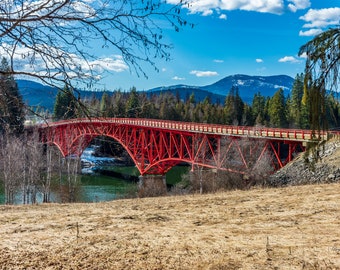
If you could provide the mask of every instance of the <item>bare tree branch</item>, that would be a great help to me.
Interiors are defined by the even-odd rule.
[[[124,70],[128,69],[146,77],[143,66],[147,63],[156,69],[155,58],[170,59],[169,51],[172,46],[164,41],[162,27],[170,27],[177,31],[188,23],[183,19],[180,10],[185,1],[179,0],[178,5],[171,5],[161,0],[148,1],[130,0],[3,0],[0,4],[0,55],[10,59],[12,75],[33,77],[51,85],[58,85],[77,81],[86,82],[90,85],[102,75],[104,67],[96,54],[96,48],[91,48],[92,44],[111,49],[115,58],[100,60],[106,64],[112,66],[112,70]]]

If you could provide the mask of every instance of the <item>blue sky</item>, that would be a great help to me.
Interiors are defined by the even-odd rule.
[[[172,60],[169,62],[157,61],[157,67],[161,70],[157,73],[152,67],[143,66],[149,78],[138,77],[127,69],[122,69],[117,72],[113,72],[102,81],[104,87],[111,90],[119,88],[126,90],[133,86],[140,90],[146,90],[154,87],[178,84],[197,85],[201,86],[213,83],[229,75],[237,74],[258,75],[276,75],[285,74],[293,77],[304,70],[305,57],[297,57],[300,46],[313,38],[318,33],[339,24],[340,12],[340,0],[195,0],[191,9],[183,8],[182,13],[189,21],[197,25],[193,28],[183,28],[179,33],[169,29],[164,30],[165,39],[175,47],[170,51]],[[177,0],[167,0],[170,4]]]
[[[181,14],[188,22],[196,24],[194,28],[184,27],[179,33],[169,27],[162,28],[165,43],[172,44],[173,48],[169,51],[172,61],[155,60],[159,73],[151,65],[141,65],[148,78],[138,75],[124,61],[118,51],[111,47],[102,47],[104,41],[88,34],[88,39],[79,41],[76,46],[85,47],[85,54],[96,57],[84,60],[72,47],[66,52],[61,51],[68,43],[61,43],[64,39],[73,38],[72,33],[57,42],[51,50],[59,54],[65,54],[69,56],[64,67],[70,67],[70,75],[74,74],[72,68],[81,67],[81,71],[85,76],[92,77],[88,70],[93,70],[96,78],[102,78],[93,88],[112,90],[118,89],[127,90],[134,86],[139,90],[147,90],[155,87],[181,84],[202,86],[211,84],[227,76],[236,74],[259,75],[265,76],[272,75],[288,75],[294,77],[299,73],[304,71],[305,57],[298,56],[299,48],[318,34],[327,29],[340,24],[340,0],[187,0],[192,4],[181,7]],[[8,34],[1,38],[0,55],[14,58],[14,69],[33,74],[45,74],[47,68],[59,65],[58,61],[54,62],[50,58],[29,57],[35,55],[28,46],[19,45]],[[75,0],[69,2],[69,6],[58,11],[61,15],[63,11],[65,16],[76,14],[80,16],[97,16],[92,12],[92,7],[106,3],[99,0]],[[42,0],[27,0],[24,6],[37,5],[42,5]],[[17,7],[9,5],[10,12],[20,17]],[[179,0],[158,0],[165,1],[168,6],[177,4]],[[50,5],[38,12],[38,17],[44,12],[50,13]],[[130,0],[125,2],[128,8],[130,3],[142,3],[138,0]],[[156,23],[165,27],[166,23],[157,19]],[[112,27],[112,35],[121,34]],[[114,6],[118,1],[107,1]],[[85,84],[80,79],[78,87]],[[71,23],[65,25],[72,27]],[[61,21],[61,26],[66,22]]]

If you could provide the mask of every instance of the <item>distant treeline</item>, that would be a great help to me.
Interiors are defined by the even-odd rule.
[[[128,92],[117,91],[111,92],[105,92],[100,100],[94,96],[81,101],[80,103],[74,99],[74,94],[71,90],[67,88],[58,93],[54,108],[54,120],[65,119],[88,116],[115,117],[146,118],[218,124],[252,126],[261,126],[285,128],[299,128],[306,129],[310,128],[310,122],[309,118],[311,105],[309,98],[308,92],[304,87],[304,74],[298,74],[295,79],[290,95],[286,98],[282,89],[278,89],[276,93],[271,97],[262,96],[260,92],[255,94],[251,104],[245,102],[240,98],[238,87],[232,87],[227,95],[223,104],[212,103],[208,96],[201,102],[196,102],[194,93],[189,96],[184,100],[180,99],[179,94],[175,95],[168,93],[162,93],[158,95],[149,95],[143,92],[138,92],[135,87]],[[340,127],[340,107],[338,98],[331,92],[327,97],[325,108],[317,108],[324,111],[328,122],[328,128]]]

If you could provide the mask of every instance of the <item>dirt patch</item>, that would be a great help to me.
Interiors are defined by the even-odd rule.
[[[194,195],[137,199],[88,204],[52,204],[29,206],[0,206],[0,269],[329,269],[340,269],[340,184],[329,184],[267,189],[257,189],[246,191],[236,191],[205,195]]]

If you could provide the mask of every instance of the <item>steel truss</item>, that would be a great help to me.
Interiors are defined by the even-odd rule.
[[[295,140],[260,135],[252,136],[241,134],[220,134],[217,128],[215,133],[208,130],[216,126],[203,124],[193,128],[188,123],[172,122],[177,124],[170,129],[167,121],[150,120],[144,125],[139,122],[146,120],[126,119],[104,119],[80,120],[76,120],[51,123],[40,128],[41,135],[45,143],[57,145],[63,156],[80,156],[84,150],[95,137],[104,136],[112,138],[120,143],[126,150],[133,160],[141,174],[158,174],[163,175],[174,166],[180,163],[188,163],[194,166],[199,166],[244,174],[250,173],[256,167],[270,164],[273,171],[282,167],[292,160],[295,154],[304,150],[303,144],[304,140],[295,139]],[[191,128],[175,128],[179,125],[187,125]],[[202,126],[208,131],[200,131]],[[267,135],[272,131],[266,131]]]

